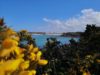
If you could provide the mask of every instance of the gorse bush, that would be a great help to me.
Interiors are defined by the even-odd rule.
[[[43,59],[42,54],[42,53],[36,45],[34,44],[32,38],[31,40],[31,35],[28,34],[28,32],[23,30],[24,31],[19,32],[20,34],[17,33],[13,30],[7,27],[4,27],[3,19],[0,19],[0,75],[36,75],[37,70],[36,72],[36,70],[39,65],[42,66],[46,65],[48,62],[47,60]],[[28,41],[28,43],[24,46],[20,46],[24,44],[20,44],[20,43],[23,39]]]

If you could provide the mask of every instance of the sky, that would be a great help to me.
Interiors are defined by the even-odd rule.
[[[29,30],[27,31],[40,32],[71,32],[84,31],[86,26],[86,24],[97,24],[95,25],[100,26],[100,0],[0,0],[0,17],[5,19],[5,22],[8,27],[10,27],[16,31],[18,31],[24,29]]]

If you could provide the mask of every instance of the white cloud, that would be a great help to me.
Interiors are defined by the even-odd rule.
[[[44,28],[48,29],[48,31],[57,32],[67,32],[80,31],[84,31],[85,28],[87,24],[97,24],[95,25],[100,26],[100,11],[96,11],[92,9],[85,9],[81,11],[81,14],[78,14],[81,16],[73,17],[70,18],[65,20],[53,19],[43,18],[44,22],[46,22],[47,26],[47,27]]]

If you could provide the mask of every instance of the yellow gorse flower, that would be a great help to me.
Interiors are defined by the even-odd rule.
[[[14,48],[13,46],[13,51],[17,54],[15,55],[20,55],[21,53],[20,52],[20,48],[15,46]]]
[[[32,43],[31,45],[28,45],[29,52],[30,51],[32,51],[33,47]]]
[[[12,30],[13,29],[8,28],[6,31],[6,33],[8,36],[15,35],[17,33]]]
[[[23,70],[27,69],[29,66],[29,61],[25,61],[21,63],[19,67]]]
[[[22,71],[18,74],[21,75],[36,75],[36,70],[31,70],[33,71]]]
[[[7,72],[5,71],[12,72],[18,69],[18,68],[20,64],[23,60],[21,59],[17,59],[13,60],[9,60],[1,64],[0,65],[0,71]]]
[[[33,62],[36,58],[36,54],[34,53],[30,53],[29,59],[30,58]]]
[[[39,49],[40,48],[37,47],[33,48],[32,52],[36,53],[37,51],[38,53]]]
[[[12,39],[16,41],[19,41],[21,39],[17,36],[19,35],[17,35],[11,36]]]
[[[32,70],[31,73],[32,71],[32,75],[36,75],[36,70]]]
[[[18,42],[14,40],[10,39],[12,38],[9,38],[5,39],[2,43],[2,47],[5,48],[10,48],[14,46],[17,46],[18,44]]]
[[[97,62],[100,63],[100,59],[96,59]]]
[[[10,49],[6,49],[0,50],[0,57],[2,57],[9,56],[12,51],[11,47]]]
[[[49,62],[47,60],[41,59],[38,61],[39,66],[40,65],[45,65]]]
[[[36,60],[40,60],[42,53],[43,52],[39,51],[38,52],[36,55]]]

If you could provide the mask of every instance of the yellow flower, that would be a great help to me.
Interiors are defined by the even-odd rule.
[[[40,60],[42,53],[43,52],[39,51],[38,52],[36,55],[36,60]]]
[[[4,49],[0,50],[0,57],[4,57],[7,56],[8,57],[12,51],[11,47],[10,49]]]
[[[9,28],[5,31],[6,37],[10,37],[12,35],[16,35],[16,31],[15,33],[12,29]]]
[[[7,72],[12,72],[18,69],[19,65],[23,60],[21,59],[18,59],[14,60],[9,60],[0,65],[0,71]]]
[[[14,52],[15,50],[16,55],[20,55],[21,53],[20,52],[20,48],[15,46],[16,47],[13,47]]]
[[[33,71],[22,71],[18,74],[21,75],[36,75],[36,70],[31,70]]]
[[[86,71],[85,73],[84,71],[82,75],[87,75]]]
[[[27,71],[22,71],[18,74],[21,75],[29,75],[29,72]]]
[[[83,71],[83,74],[81,75],[91,75],[89,71],[87,70],[88,71]]]
[[[31,73],[32,71],[32,75],[36,75],[36,70],[32,70]]]
[[[100,63],[100,59],[95,60],[99,63]]]
[[[49,62],[47,60],[41,59],[38,61],[39,66],[40,65],[45,65]]]
[[[39,49],[40,48],[37,47],[33,48],[32,52],[36,53],[37,51],[38,53]]]
[[[17,59],[23,58],[24,56],[24,54],[19,54],[21,55],[17,55],[16,58]]]
[[[18,42],[9,38],[5,39],[2,43],[2,47],[5,48],[11,48],[13,46],[17,46],[18,44]]]
[[[20,53],[22,53],[27,49],[24,48],[20,48]]]
[[[34,61],[36,58],[36,54],[35,53],[31,53],[29,57],[30,59]]]
[[[12,39],[16,41],[19,41],[20,39],[18,36],[14,35],[10,37],[12,38]]]
[[[17,41],[12,39],[13,46],[18,46],[18,42]]]
[[[16,34],[16,32],[14,32],[14,30],[10,28],[9,28],[5,31],[9,33],[9,34],[13,33],[11,34]]]
[[[3,39],[10,37],[13,35],[16,35],[16,31],[15,33],[12,29],[8,28],[4,30],[5,31],[0,32],[0,38]]]
[[[14,45],[13,44],[11,39],[5,39],[2,43],[3,48],[10,48]]]
[[[0,57],[6,57],[4,56],[8,57],[10,54],[11,53],[16,53],[17,57],[18,56],[22,53],[20,53],[20,48],[16,46],[12,46],[11,48],[5,48],[1,50],[0,51]]]
[[[5,62],[2,58],[2,60],[0,60],[0,65],[1,65]]]
[[[44,75],[49,75],[47,73],[43,73],[45,74],[41,74]]]
[[[21,63],[19,67],[23,70],[27,69],[29,66],[29,61],[25,61]]]
[[[28,48],[30,52],[33,48],[33,44],[29,45],[28,44]]]
[[[0,75],[5,75],[5,72],[1,70],[0,71]]]

